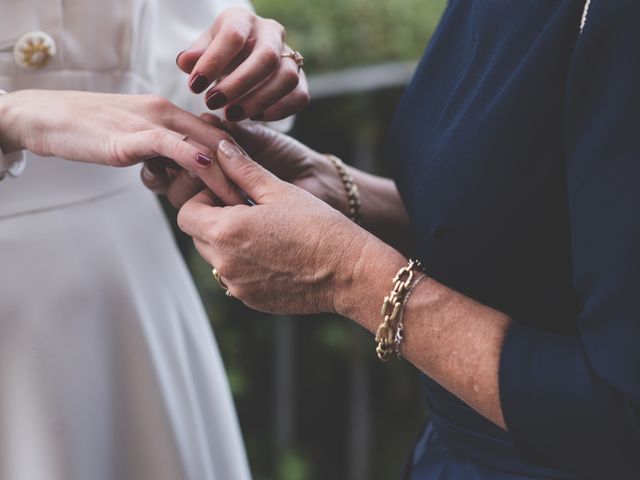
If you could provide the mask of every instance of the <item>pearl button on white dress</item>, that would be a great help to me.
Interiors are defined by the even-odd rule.
[[[51,59],[55,55],[57,51],[55,42],[51,36],[44,32],[38,31],[25,34],[17,40],[13,50],[14,60],[18,66],[28,69],[38,69],[46,67]]]

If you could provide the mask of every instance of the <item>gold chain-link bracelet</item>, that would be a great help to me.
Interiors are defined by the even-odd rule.
[[[360,196],[358,188],[354,181],[354,179],[348,171],[343,161],[334,155],[328,154],[326,156],[333,164],[336,168],[343,183],[346,190],[348,203],[348,217],[355,223],[360,224],[362,217],[362,208]]]
[[[391,292],[384,300],[381,312],[383,318],[383,322],[378,328],[375,339],[377,344],[376,352],[379,359],[386,362],[391,359],[394,353],[399,356],[402,339],[402,331],[398,332],[400,314],[405,303],[405,299],[408,293],[412,288],[412,284],[416,273],[421,271],[422,267],[419,261],[410,259],[408,265],[400,269],[393,279],[393,288]]]

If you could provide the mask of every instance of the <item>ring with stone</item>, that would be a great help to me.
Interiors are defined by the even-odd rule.
[[[281,58],[290,58],[296,62],[298,69],[298,73],[301,70],[305,63],[304,62],[304,58],[300,52],[292,50],[292,51],[285,53],[281,54]]]

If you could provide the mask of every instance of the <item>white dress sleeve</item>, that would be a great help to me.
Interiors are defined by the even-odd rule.
[[[203,97],[192,93],[188,88],[188,76],[179,70],[175,63],[177,54],[188,47],[193,42],[212,24],[219,13],[225,9],[234,6],[243,6],[253,10],[251,4],[246,0],[158,0],[158,12],[155,24],[151,52],[154,63],[153,67],[156,93],[166,97],[179,106],[195,114],[199,114],[206,110]]]

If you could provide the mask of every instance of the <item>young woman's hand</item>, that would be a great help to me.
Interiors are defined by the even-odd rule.
[[[65,91],[23,90],[0,97],[0,144],[4,151],[26,149],[40,156],[54,156],[71,160],[121,167],[129,166],[152,157],[164,157],[171,160],[184,169],[186,175],[200,175],[206,171],[210,186],[221,199],[230,204],[240,203],[244,199],[215,162],[215,148],[220,139],[228,137],[226,133],[211,126],[198,117],[182,110],[163,98],[151,95],[123,95]]]
[[[199,252],[221,274],[221,279],[232,295],[254,309],[275,313],[311,313],[336,311],[336,297],[347,290],[352,281],[352,274],[364,248],[374,237],[323,202],[303,190],[280,179],[253,161],[231,142],[223,141],[219,144],[217,157],[223,170],[231,180],[255,202],[255,206],[241,205],[223,208],[218,199],[208,191],[201,192],[183,206],[179,213],[178,222],[181,229],[192,237]],[[209,179],[205,174],[202,178],[208,185]]]
[[[200,93],[209,88],[205,98],[208,108],[214,110],[224,107],[227,119],[237,121],[246,118],[259,118],[266,121],[272,121],[282,119],[298,112],[309,103],[308,85],[304,73],[293,59],[281,56],[293,51],[285,43],[285,29],[274,20],[261,18],[245,7],[231,7],[221,12],[211,27],[206,31],[186,50],[179,54],[176,63],[181,70],[189,74],[189,86],[194,93]]]

